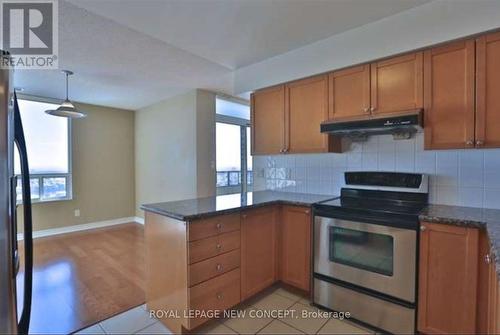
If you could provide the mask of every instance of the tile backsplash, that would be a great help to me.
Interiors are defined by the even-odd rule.
[[[320,154],[257,156],[253,157],[254,185],[255,190],[267,189],[296,192],[338,195],[344,183],[343,175],[344,171],[390,171],[427,173],[430,177],[430,203],[500,209],[500,149],[481,149],[424,151],[423,133],[419,132],[410,140],[393,140],[391,135],[371,136],[367,142],[352,143],[348,151],[341,154]]]

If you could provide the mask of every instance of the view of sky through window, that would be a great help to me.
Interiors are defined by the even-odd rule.
[[[47,103],[19,99],[18,101],[27,147],[29,162],[30,174],[69,173],[68,132],[68,119],[66,118],[52,116],[45,113],[45,110],[58,108],[58,105]],[[20,175],[20,165],[17,150],[15,150],[15,173]]]

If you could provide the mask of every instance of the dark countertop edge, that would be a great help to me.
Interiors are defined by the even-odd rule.
[[[296,201],[288,200],[269,200],[271,201],[248,205],[209,212],[190,215],[181,215],[177,213],[160,210],[150,207],[146,205],[141,205],[140,209],[157,214],[183,221],[189,221],[221,215],[233,213],[248,209],[262,207],[272,205],[288,205],[295,206],[312,207],[313,203]],[[332,200],[338,198],[338,195],[321,201],[319,202]]]
[[[487,227],[487,222],[481,221],[462,219],[446,217],[447,216],[432,216],[424,214],[419,214],[419,220],[432,223],[451,225],[463,227],[477,228],[486,229]]]

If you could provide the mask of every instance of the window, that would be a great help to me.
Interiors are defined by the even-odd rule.
[[[216,180],[217,194],[228,194],[251,190],[253,182],[252,165],[252,159],[250,153],[250,130],[249,125],[250,109],[248,105],[220,98],[216,98],[216,160],[217,176]],[[242,182],[246,179],[246,187],[243,187]]]
[[[18,99],[19,106],[26,142],[30,172],[31,197],[33,202],[61,200],[67,200],[72,198],[71,188],[70,129],[70,119],[46,115],[45,110],[58,108],[58,104],[22,99]],[[20,176],[20,163],[18,153],[15,149],[14,166],[16,175]],[[16,189],[18,202],[22,200],[22,190],[19,176]]]

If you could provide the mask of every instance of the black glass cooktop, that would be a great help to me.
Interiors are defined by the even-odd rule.
[[[382,212],[400,214],[418,215],[425,206],[426,203],[410,202],[391,200],[366,199],[345,197],[319,203],[319,205],[328,206],[356,211],[356,210],[369,211]]]

